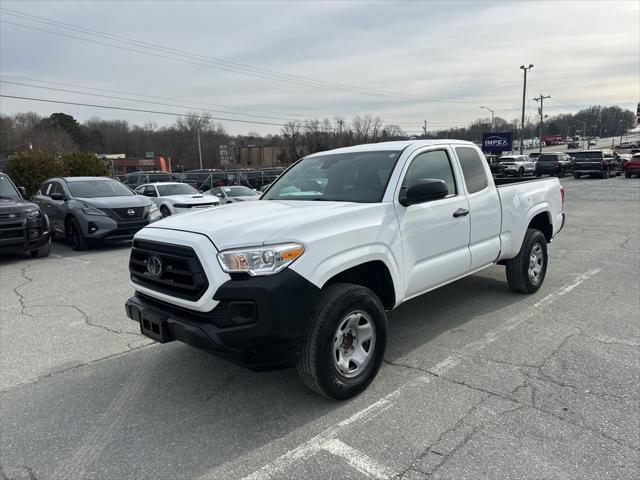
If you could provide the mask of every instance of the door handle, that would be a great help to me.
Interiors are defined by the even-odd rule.
[[[455,217],[456,218],[465,216],[469,214],[469,210],[463,208],[459,208],[453,213],[453,217]]]

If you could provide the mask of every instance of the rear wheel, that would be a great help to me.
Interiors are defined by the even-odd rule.
[[[517,173],[517,177],[522,177],[524,174],[524,169],[522,168],[520,168]]]
[[[631,173],[629,171],[625,171],[625,178],[631,178]]]
[[[71,218],[68,222],[67,227],[67,237],[71,244],[73,250],[80,251],[84,250],[88,247],[88,242],[84,236],[80,226],[78,222],[75,218]]]
[[[608,179],[610,177],[610,173],[609,170],[605,170],[601,172],[601,175],[603,179]]]
[[[548,259],[546,238],[542,232],[536,229],[528,229],[525,235],[520,251],[516,257],[506,262],[506,271],[509,287],[513,290],[520,293],[533,293],[539,289],[544,280],[546,273]]]
[[[160,207],[160,211],[164,218],[171,215],[171,212],[167,206],[163,205]]]
[[[304,337],[298,367],[298,372],[301,379],[310,389],[326,397],[341,400],[350,398],[362,392],[369,385],[376,375],[383,360],[386,346],[387,320],[383,305],[372,291],[359,285],[340,283],[330,285],[324,288],[309,322],[309,326]]]
[[[574,173],[573,175],[575,179],[577,179],[581,178],[581,175],[577,173]]]
[[[48,257],[50,253],[51,243],[51,239],[49,239],[46,244],[37,249],[30,252],[31,257],[35,258],[39,258]]]

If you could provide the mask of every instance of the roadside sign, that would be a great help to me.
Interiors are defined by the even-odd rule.
[[[503,133],[483,133],[482,150],[486,152],[494,152],[499,153],[512,150],[512,132],[507,132]]]
[[[155,157],[154,152],[145,152],[145,158],[148,159],[154,159]]]

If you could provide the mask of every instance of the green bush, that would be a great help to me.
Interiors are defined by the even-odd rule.
[[[62,161],[66,171],[66,174],[70,176],[107,176],[109,172],[103,161],[97,158],[93,153],[87,152],[76,151],[62,155]]]
[[[28,197],[35,193],[43,182],[51,177],[62,176],[66,174],[66,170],[62,162],[51,157],[38,150],[25,150],[27,151],[18,152],[14,158],[10,158],[7,162],[6,169],[7,173],[16,185],[25,187]]]

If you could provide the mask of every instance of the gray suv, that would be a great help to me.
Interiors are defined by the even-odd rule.
[[[38,205],[49,218],[52,235],[67,238],[74,250],[84,250],[94,241],[131,239],[136,232],[148,224],[162,217],[156,205],[147,198],[136,195],[128,188],[118,181],[104,177],[61,177],[47,180],[41,186],[38,192],[32,196],[32,201]]]

